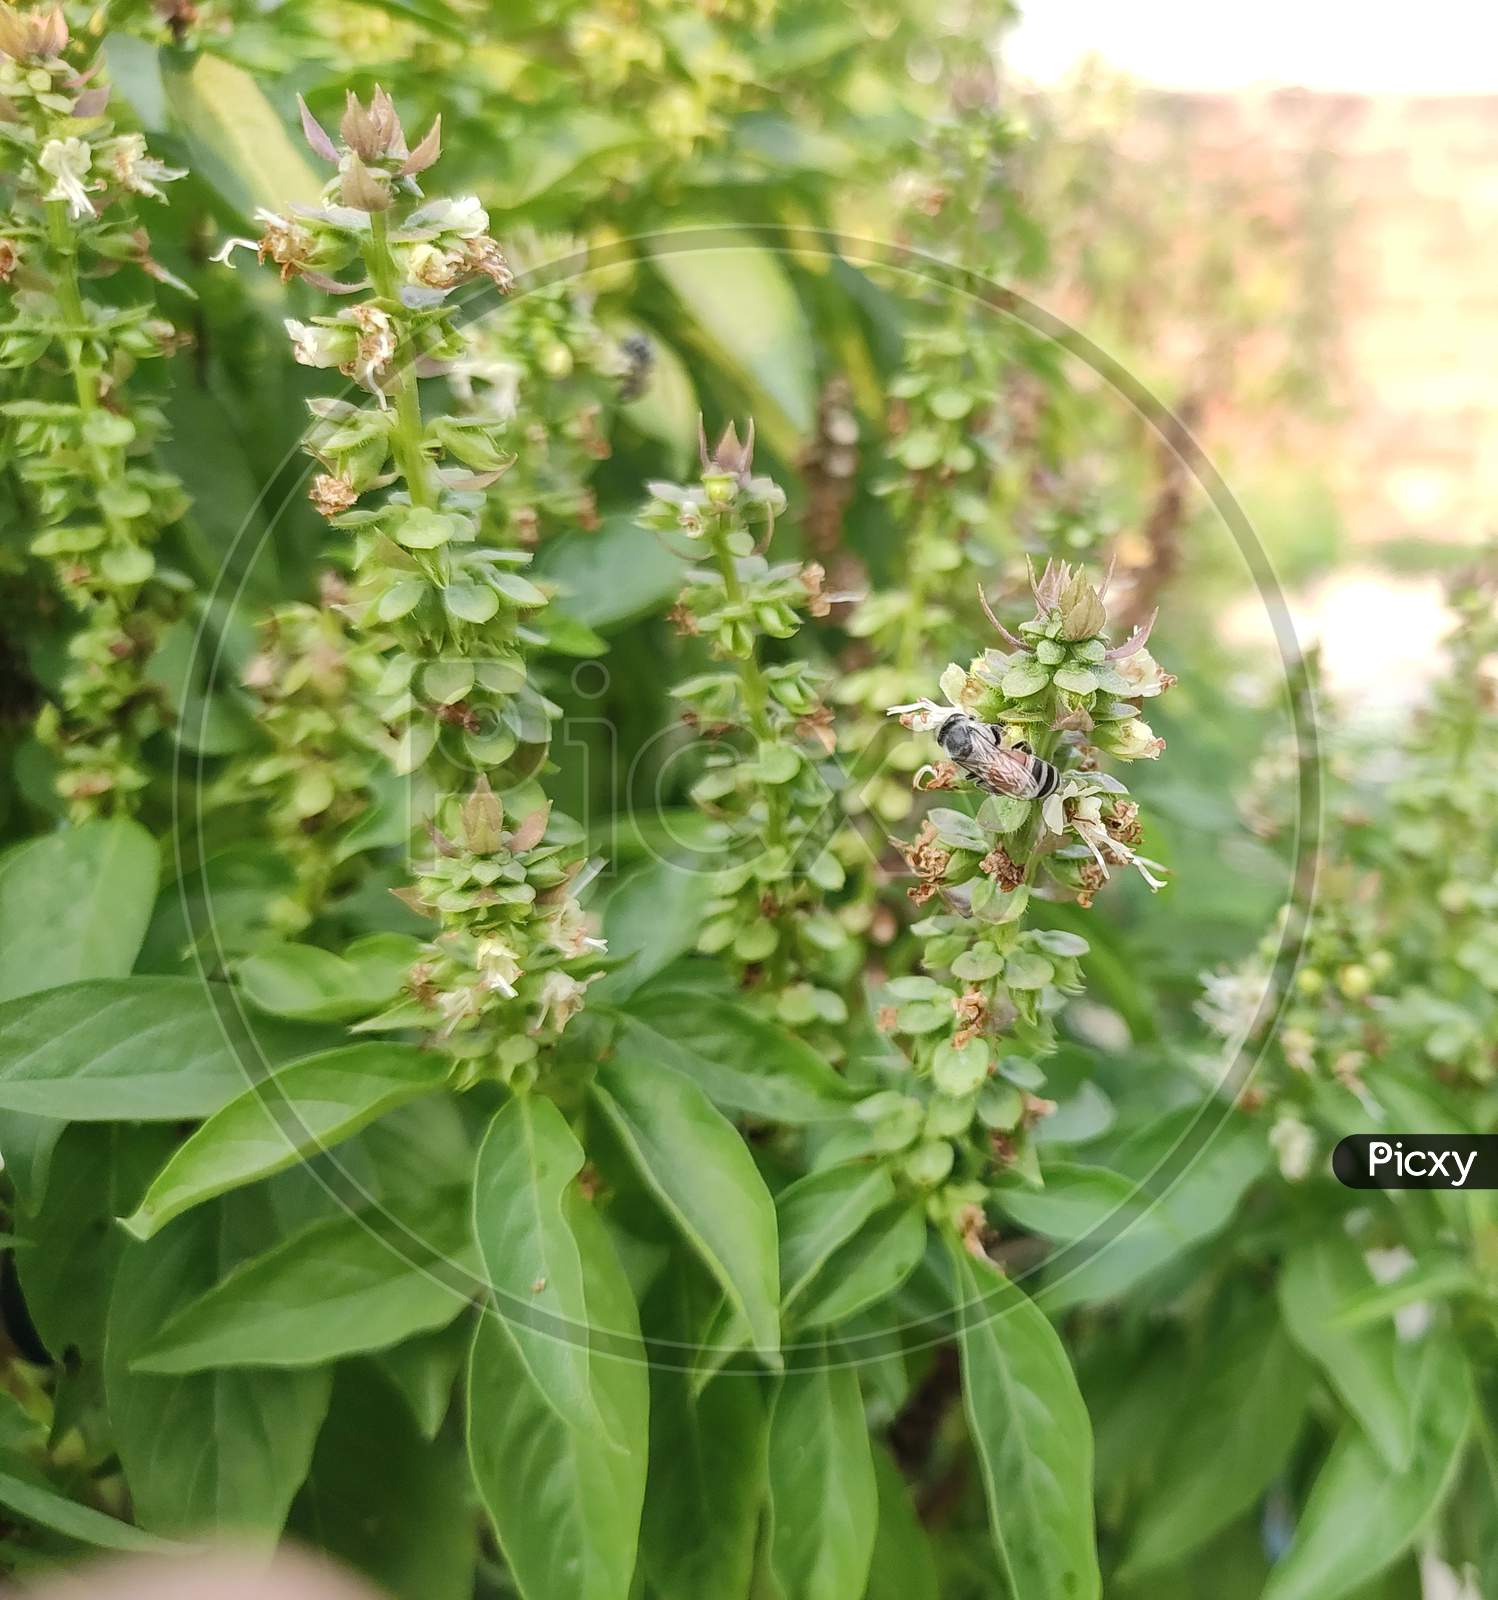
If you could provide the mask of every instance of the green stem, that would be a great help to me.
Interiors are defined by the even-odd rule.
[[[85,339],[89,321],[79,282],[76,248],[66,202],[46,201],[48,240],[55,258],[54,293],[64,317],[77,331],[64,337],[62,342],[78,405],[86,420],[99,412],[99,371],[84,359]],[[83,452],[95,490],[99,513],[112,538],[121,543],[133,542],[133,531],[130,521],[108,510],[108,491],[120,477],[121,459],[119,450],[90,443],[85,430]]]
[[[425,430],[418,385],[409,351],[398,350],[390,389],[397,423],[392,433],[392,450],[413,505],[431,509],[437,505],[437,495],[424,446]],[[377,211],[370,214],[371,232],[364,254],[371,280],[378,296],[400,310],[398,271],[389,244],[388,212]]]
[[[774,742],[777,735],[769,713],[769,688],[759,659],[757,639],[747,656],[734,658],[743,696],[749,730],[760,747]],[[710,541],[730,606],[741,604],[744,592],[728,542],[728,517],[720,516],[711,520]],[[779,783],[765,785],[766,821],[763,842],[766,851],[783,850],[789,852],[787,795]],[[790,952],[787,947],[786,928],[779,914],[784,908],[776,896],[776,921],[782,924],[770,970],[771,984],[778,988],[786,982]]]
[[[743,690],[750,730],[761,743],[774,737],[768,711],[769,699],[768,686],[758,659],[758,649],[756,644],[748,657],[735,657],[735,663]],[[738,575],[735,559],[728,545],[728,529],[721,518],[716,519],[710,537],[717,566],[724,583],[726,595],[730,605],[737,606],[743,602],[743,587]]]
[[[47,201],[46,205],[48,238],[56,259],[55,294],[65,319],[79,331],[63,340],[80,410],[88,416],[98,409],[96,374],[82,362],[83,330],[88,323],[79,283],[75,248],[66,201]]]

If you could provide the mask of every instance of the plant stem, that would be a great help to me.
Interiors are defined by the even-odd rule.
[[[773,742],[777,734],[770,719],[768,686],[758,656],[759,646],[756,638],[747,656],[734,656],[746,711],[748,729],[761,748]],[[781,784],[766,784],[763,790],[767,807],[763,841],[766,851],[785,851],[789,870],[790,841],[787,836],[787,798]],[[711,519],[710,541],[730,606],[742,602],[743,590],[729,543],[725,517]],[[789,953],[783,922],[770,968],[771,984],[782,986],[788,970]],[[780,923],[784,905],[776,896],[774,921]]]
[[[758,647],[756,643],[748,656],[734,658],[743,690],[750,730],[761,743],[774,737],[768,713],[768,687],[758,659]],[[729,603],[735,606],[743,601],[743,588],[738,575],[735,559],[728,546],[727,531],[722,524],[722,519],[716,519],[711,535],[712,548]]]
[[[412,505],[435,509],[437,497],[423,443],[425,431],[418,386],[410,351],[398,351],[389,392],[393,399],[396,421],[392,436],[392,452],[404,478]],[[371,231],[364,255],[373,286],[382,299],[400,307],[398,276],[388,237],[388,212],[378,210],[370,214]]]
[[[46,202],[48,238],[56,257],[56,281],[54,287],[58,303],[66,318],[78,330],[64,341],[79,407],[86,414],[92,414],[98,407],[94,376],[82,361],[83,333],[87,320],[78,279],[76,258],[66,201]]]
[[[76,252],[66,201],[48,201],[46,205],[48,238],[56,260],[54,291],[61,311],[76,330],[62,341],[78,405],[86,420],[99,412],[98,371],[83,359],[88,319],[78,277]],[[107,491],[118,477],[119,452],[115,449],[91,443],[85,430],[83,452],[95,490],[99,514],[112,537],[123,542],[131,537],[130,522],[109,509]]]

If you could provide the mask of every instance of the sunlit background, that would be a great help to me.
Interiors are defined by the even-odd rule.
[[[1206,440],[1226,460],[1289,587],[1300,631],[1323,647],[1328,689],[1375,719],[1408,702],[1435,669],[1447,621],[1430,568],[1441,565],[1445,546],[1468,546],[1489,536],[1498,482],[1498,405],[1490,381],[1498,355],[1498,298],[1489,268],[1498,242],[1498,120],[1493,93],[1491,18],[1451,0],[1422,7],[1419,28],[1401,25],[1387,8],[1274,0],[1241,13],[1210,12],[1173,0],[1118,6],[1099,0],[1062,0],[1028,8],[1009,38],[1005,60],[1016,84],[1035,89],[1072,149],[1092,138],[1157,202],[1203,218],[1221,201],[1223,225],[1240,229],[1213,278],[1204,320],[1182,294],[1174,327],[1150,327],[1145,358],[1217,328],[1218,354],[1236,373],[1293,324],[1306,370],[1295,374],[1300,411],[1275,440],[1265,440],[1262,409],[1230,379],[1200,374]],[[1211,365],[1206,351],[1185,364]]]

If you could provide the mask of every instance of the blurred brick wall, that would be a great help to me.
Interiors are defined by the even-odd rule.
[[[1229,96],[1152,93],[1140,108],[1148,121],[1164,120],[1192,147],[1192,165],[1237,172],[1272,200],[1278,191],[1287,216],[1306,234],[1306,294],[1326,302],[1302,310],[1327,319],[1330,391],[1341,412],[1328,465],[1353,538],[1365,541],[1426,536],[1470,542],[1498,528],[1498,97],[1364,97],[1286,90]]]

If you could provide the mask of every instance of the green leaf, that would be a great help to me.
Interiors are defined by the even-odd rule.
[[[975,1037],[959,1045],[948,1039],[937,1045],[931,1061],[932,1080],[943,1094],[958,1099],[976,1092],[987,1077],[990,1064],[989,1043],[980,1037]]]
[[[677,958],[694,947],[711,889],[710,876],[667,861],[654,861],[631,873],[610,895],[603,910],[603,931],[610,957],[621,963],[590,987],[589,1003],[620,1001]]]
[[[56,1146],[69,1124],[56,1118],[9,1112],[4,1119],[4,1171],[15,1189],[19,1212],[35,1214],[45,1201]]]
[[[1339,1321],[1342,1312],[1369,1292],[1374,1282],[1357,1246],[1341,1231],[1330,1231],[1293,1247],[1284,1263],[1279,1284],[1279,1300],[1287,1328],[1298,1345],[1322,1368],[1325,1376],[1363,1428],[1374,1448],[1392,1470],[1401,1472],[1409,1463],[1417,1420],[1398,1375],[1399,1341],[1391,1321],[1348,1327]]]
[[[381,1593],[402,1600],[471,1600],[477,1551],[477,1525],[471,1511],[468,1467],[460,1436],[451,1430],[435,1441],[421,1436],[388,1378],[369,1362],[339,1367],[327,1419],[318,1438],[309,1474],[292,1508],[288,1532],[378,1584]]]
[[[764,1357],[774,1358],[779,1348],[779,1275],[774,1204],[744,1141],[698,1085],[646,1055],[626,1051],[621,1042],[597,1070],[592,1091],[647,1186],[667,1211],[747,1323],[755,1349]]]
[[[1097,1243],[1127,1232],[1130,1237],[1154,1231],[1169,1237],[1172,1221],[1162,1209],[1146,1211],[1147,1201],[1134,1181],[1108,1169],[1061,1162],[1046,1162],[1044,1187],[1037,1190],[1019,1186],[995,1188],[992,1201],[1019,1226],[1043,1237],[1065,1243],[1086,1239]]]
[[[878,1500],[878,1519],[876,1537],[865,1600],[938,1600],[939,1590],[936,1563],[930,1540],[917,1516],[906,1483],[889,1452],[877,1447],[873,1453]]]
[[[1285,1467],[1302,1428],[1312,1370],[1283,1331],[1274,1302],[1256,1301],[1224,1336],[1213,1337],[1202,1365],[1177,1373],[1179,1402],[1168,1449],[1162,1453],[1131,1547],[1124,1574],[1127,1578],[1172,1567],[1254,1506]],[[1229,1430],[1222,1425],[1228,1416],[1235,1420]]]
[[[380,1209],[321,1218],[265,1252],[239,1264],[228,1276],[176,1313],[135,1358],[135,1371],[188,1372],[223,1366],[301,1367],[384,1348],[418,1333],[444,1327],[467,1305],[477,1264],[466,1194],[446,1189],[428,1197],[422,1206],[393,1215]]]
[[[203,1201],[311,1158],[394,1108],[440,1088],[452,1068],[446,1057],[408,1045],[366,1042],[324,1052],[287,1065],[225,1104],[183,1143],[156,1178],[135,1212],[122,1222],[136,1238],[149,1238],[170,1220]]]
[[[606,516],[596,532],[565,533],[545,541],[538,555],[535,570],[560,591],[552,606],[591,627],[605,631],[667,607],[681,590],[689,563],[668,549],[655,535],[637,526],[632,516]],[[695,439],[695,411],[691,424]]]
[[[1086,1410],[1061,1341],[1044,1314],[1024,1293],[988,1265],[980,1265],[955,1240],[950,1242],[955,1269],[963,1392],[970,1433],[980,1464],[996,1553],[1010,1593],[1018,1600],[1095,1600],[1101,1591],[1094,1544],[1092,1494],[1092,1438]]]
[[[383,591],[375,606],[375,615],[378,620],[387,622],[396,620],[410,613],[423,599],[429,590],[425,578],[409,578],[396,581]]]
[[[896,440],[893,447],[896,457],[904,467],[914,472],[926,471],[940,461],[943,451],[943,439],[940,431],[929,427],[912,429]]]
[[[1018,830],[1030,816],[1034,802],[1016,796],[1002,795],[988,795],[981,802],[977,816],[978,821],[984,826],[1002,834],[1010,834]]]
[[[1482,1282],[1468,1265],[1456,1259],[1438,1260],[1420,1263],[1390,1282],[1370,1284],[1366,1291],[1345,1303],[1333,1319],[1337,1327],[1351,1329],[1383,1320],[1409,1304],[1482,1294]]]
[[[156,892],[160,853],[150,835],[139,824],[124,818],[90,822],[23,842],[0,855],[0,1002],[85,979],[123,978],[130,972],[149,924]]]
[[[472,1341],[471,1321],[466,1315],[440,1329],[414,1337],[374,1358],[401,1393],[423,1437],[434,1438],[450,1411],[456,1379],[466,1363]]]
[[[852,1238],[875,1211],[894,1200],[894,1184],[885,1168],[868,1165],[850,1165],[811,1173],[791,1184],[775,1198],[780,1250],[780,1275],[783,1309],[787,1311],[810,1286],[834,1252]]]
[[[1264,1138],[1245,1118],[1231,1118],[1212,1130],[1204,1143],[1194,1137],[1198,1109],[1194,1105],[1167,1113],[1120,1145],[1109,1164],[1117,1176],[1134,1181],[1141,1210],[1137,1221],[1089,1234],[1084,1245],[1062,1253],[1038,1298],[1049,1314],[1115,1297],[1226,1227],[1249,1185],[1265,1170],[1271,1157]]]
[[[601,1420],[588,1427],[567,1421],[538,1377],[535,1341],[512,1311],[513,1291],[506,1287],[503,1311],[491,1300],[475,1334],[468,1376],[468,1449],[474,1478],[522,1600],[629,1600],[646,1475],[649,1400],[646,1362],[632,1292],[601,1220],[574,1187],[565,1197],[562,1216],[574,1242],[584,1300],[574,1326],[553,1336],[567,1338],[590,1391],[585,1403],[567,1408],[593,1413]],[[475,1222],[493,1275],[493,1249],[514,1232],[504,1218],[516,1197],[494,1182],[517,1165],[509,1150],[490,1152],[488,1138],[480,1159],[488,1174],[476,1192]],[[501,1136],[506,1145],[526,1137],[549,1146],[548,1164],[570,1159],[556,1134],[561,1114],[554,1108],[537,1114],[532,1135],[512,1127]]]
[[[696,1342],[699,1331],[685,1306],[684,1274],[671,1272],[665,1276],[647,1308],[661,1323],[656,1333],[670,1341],[651,1363],[649,1469],[641,1531],[641,1561],[652,1594],[660,1600],[742,1600],[750,1593],[759,1518],[765,1492],[767,1420],[757,1385],[738,1376],[713,1379],[694,1397],[690,1373],[682,1369],[681,1352]]]
[[[710,248],[671,250],[669,244],[653,250],[654,266],[687,312],[697,342],[749,389],[755,419],[764,436],[781,454],[792,455],[814,426],[816,406],[815,344],[798,298],[778,259],[748,235],[717,229]]]
[[[75,983],[0,1004],[0,1109],[80,1121],[181,1120],[210,1115],[246,1086],[267,1061],[277,1062],[318,1049],[326,1032],[273,1022],[247,1028],[227,987],[188,978],[137,977]]]
[[[252,1004],[268,1014],[304,1021],[351,1021],[367,1016],[393,1001],[402,991],[409,969],[419,956],[420,942],[404,935],[381,932],[352,942],[341,956],[314,946],[289,942],[266,947],[241,963],[238,970],[239,985]]]
[[[249,74],[222,56],[206,53],[188,57],[163,56],[163,82],[172,113],[185,134],[193,170],[205,176],[226,200],[248,219],[260,207],[282,215],[292,203],[317,205],[322,184],[289,136],[282,121]],[[185,69],[169,63],[186,61]]]
[[[769,1563],[785,1600],[847,1600],[862,1593],[869,1574],[877,1526],[877,1489],[869,1436],[855,1368],[836,1362],[835,1354],[825,1348],[804,1354],[803,1364],[780,1380],[771,1417],[768,1449],[770,1505]]]
[[[144,129],[151,133],[162,132],[166,126],[166,104],[162,87],[158,53],[155,47],[143,40],[124,33],[111,32],[103,39],[102,50],[113,91],[129,104]]]
[[[0,1505],[28,1522],[96,1548],[119,1551],[164,1553],[180,1547],[97,1510],[68,1499],[40,1480],[27,1462],[0,1457]]]
[[[808,1328],[837,1325],[884,1300],[909,1278],[926,1250],[927,1232],[924,1210],[918,1200],[906,1200],[880,1211],[830,1257],[796,1308],[796,1321]]]
[[[628,1020],[620,1027],[618,1047],[636,1055],[642,1054],[696,1081],[724,1113],[799,1125],[843,1119],[856,1092],[823,1058],[799,1040],[730,1000],[693,991],[651,987],[630,997],[623,1013]]]
[[[487,1279],[497,1307],[486,1312],[484,1323],[502,1319],[506,1341],[528,1370],[530,1384],[565,1426],[586,1430],[600,1425],[590,1378],[587,1309],[580,1254],[564,1209],[565,1198],[584,1162],[584,1153],[555,1103],[534,1092],[514,1095],[491,1121],[479,1153],[474,1178],[473,1225]]]
[[[1418,1424],[1410,1465],[1402,1472],[1393,1474],[1361,1430],[1344,1429],[1311,1488],[1289,1549],[1272,1570],[1263,1600],[1338,1600],[1371,1580],[1409,1549],[1437,1512],[1457,1476],[1474,1411],[1469,1373],[1454,1344],[1441,1334],[1401,1350],[1401,1377],[1408,1387],[1410,1409]]]
[[[102,1352],[106,1317],[115,1270],[129,1239],[113,1222],[119,1212],[134,1205],[175,1142],[172,1130],[155,1125],[127,1126],[63,1124],[46,1201],[33,1215],[16,1218],[15,1262],[30,1317],[48,1350],[59,1360],[70,1352],[90,1360]]]
[[[245,1210],[236,1204],[222,1203],[198,1210],[149,1243],[125,1250],[111,1301],[105,1357],[105,1388],[110,1424],[139,1523],[154,1531],[180,1535],[250,1534],[271,1540],[278,1534],[295,1491],[304,1478],[328,1399],[331,1375],[325,1370],[285,1371],[238,1369],[165,1377],[132,1372],[134,1358],[171,1315],[214,1283],[242,1252]],[[263,1222],[250,1230],[263,1243]]]

